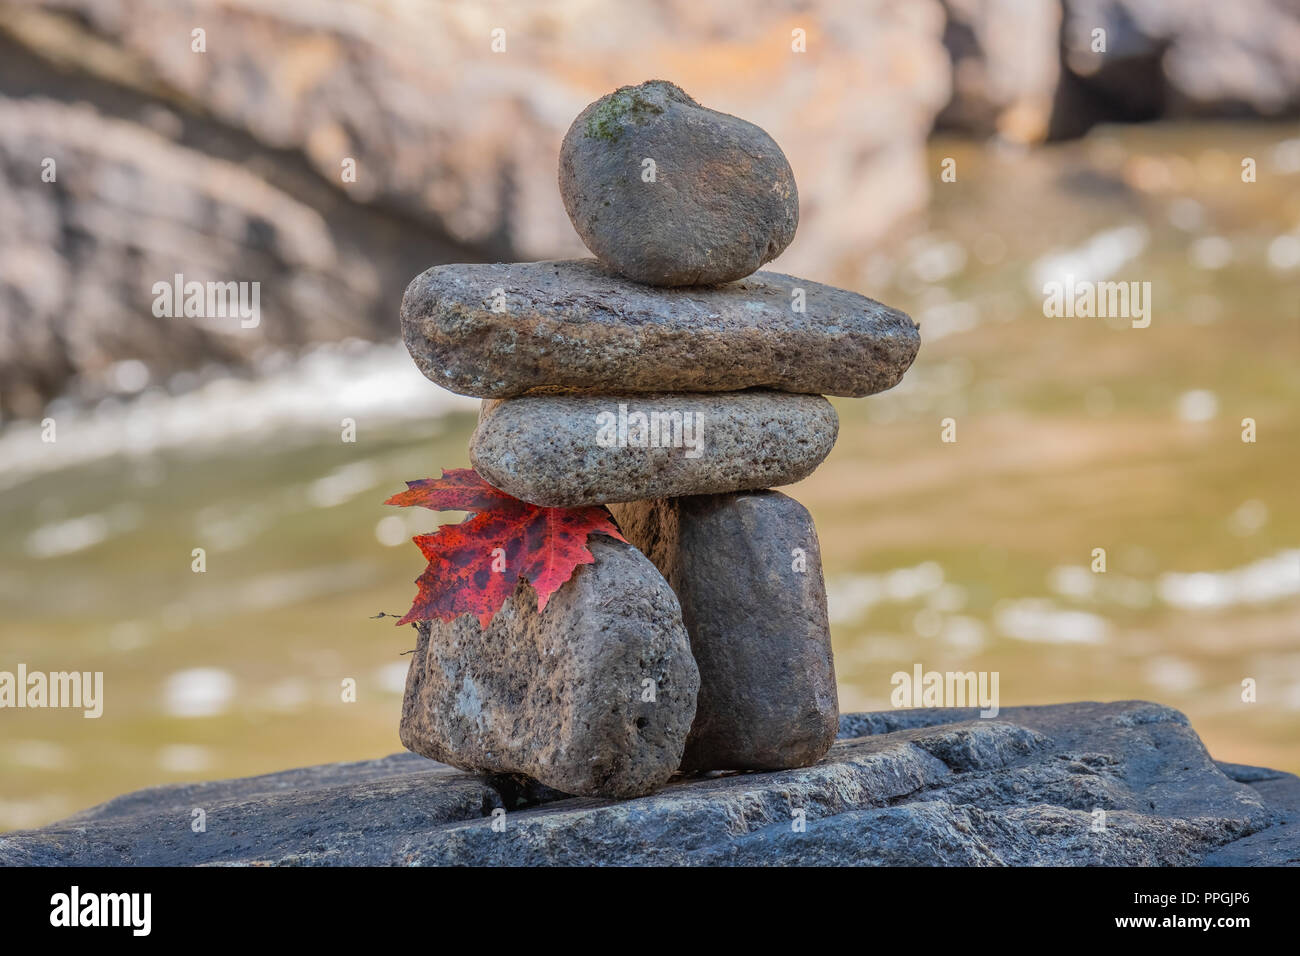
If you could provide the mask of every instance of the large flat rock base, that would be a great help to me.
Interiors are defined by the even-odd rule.
[[[1182,714],[1155,703],[1121,702],[1004,708],[996,719],[980,719],[975,710],[922,709],[843,715],[839,740],[814,767],[779,772],[679,777],[655,795],[624,801],[565,797],[516,778],[470,776],[413,754],[294,770],[259,777],[155,788],[126,795],[44,829],[0,835],[0,865],[258,864],[681,865],[1153,865],[1300,864],[1300,778],[1277,771],[1214,762]],[[206,810],[207,832],[191,832],[191,809]]]

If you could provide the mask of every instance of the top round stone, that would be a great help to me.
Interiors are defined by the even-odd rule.
[[[584,243],[603,263],[630,279],[657,286],[711,285],[743,278],[780,254],[793,239],[798,221],[798,195],[790,164],[773,139],[759,127],[733,116],[705,108],[672,83],[656,80],[618,89],[586,107],[569,128],[560,151],[559,186],[568,214]]]

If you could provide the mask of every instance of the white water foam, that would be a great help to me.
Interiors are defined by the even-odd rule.
[[[338,440],[345,417],[354,420],[359,432],[370,426],[408,420],[427,420],[455,410],[474,410],[479,400],[453,394],[429,381],[416,369],[402,344],[352,342],[317,345],[277,369],[253,378],[219,377],[177,395],[155,387],[128,399],[109,399],[87,409],[64,402],[53,402],[46,416],[54,420],[55,442],[43,441],[41,422],[14,422],[0,429],[0,491],[43,474],[122,454],[141,456],[168,449],[209,449],[234,441],[254,442],[291,430],[316,433]],[[346,496],[349,489],[341,479],[335,486],[318,488],[324,501]]]

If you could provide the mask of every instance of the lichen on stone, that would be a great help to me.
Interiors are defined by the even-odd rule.
[[[641,125],[652,116],[662,114],[666,107],[659,99],[668,100],[671,85],[661,81],[651,81],[637,86],[626,86],[615,91],[596,104],[586,121],[585,132],[586,137],[601,139],[611,142],[616,141],[628,125]],[[653,99],[647,94],[653,91],[661,95]]]

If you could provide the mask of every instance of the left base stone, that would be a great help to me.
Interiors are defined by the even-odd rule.
[[[408,674],[400,730],[401,741],[409,750],[472,772],[524,774],[556,790],[578,795],[623,798],[648,794],[665,783],[679,765],[695,713],[699,679],[676,596],[649,560],[632,546],[598,534],[588,541],[596,562],[579,567],[539,615],[535,591],[524,580],[485,629],[469,614],[450,622],[420,623],[418,642]]]

